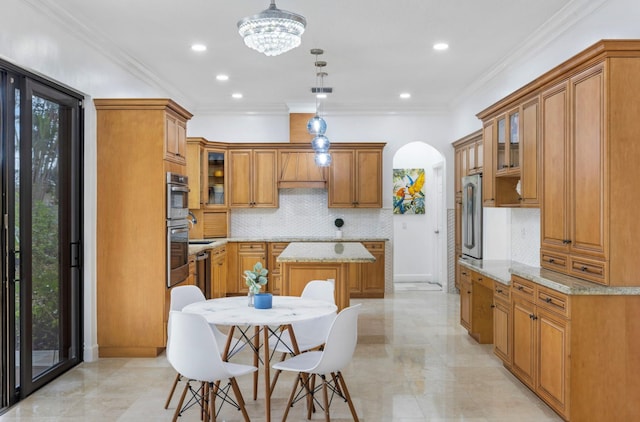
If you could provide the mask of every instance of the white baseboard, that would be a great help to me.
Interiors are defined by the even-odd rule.
[[[99,348],[97,344],[96,344],[89,347],[84,346],[83,353],[83,361],[88,362],[94,362],[98,360],[99,358]]]
[[[394,283],[411,282],[434,282],[433,274],[395,274],[393,279]]]

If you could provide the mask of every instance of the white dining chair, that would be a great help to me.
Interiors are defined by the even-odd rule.
[[[188,380],[185,385],[173,418],[174,422],[193,404],[198,403],[201,407],[204,420],[216,421],[216,397],[222,401],[218,407],[218,414],[223,404],[230,404],[241,411],[245,421],[250,421],[249,417],[245,408],[245,403],[235,377],[249,374],[258,370],[255,366],[226,362],[222,360],[217,341],[208,323],[202,315],[171,311],[169,321],[171,332],[168,350],[168,360],[176,371]],[[192,393],[191,397],[183,409],[183,403],[188,392]],[[192,385],[192,380],[200,384],[196,389]],[[230,396],[231,389],[235,397],[235,402]],[[226,385],[222,386],[220,381],[228,380]]]
[[[207,300],[199,287],[194,285],[187,285],[185,286],[178,286],[171,289],[170,311],[180,311],[186,306],[193,303]],[[223,333],[214,325],[209,325],[218,346],[218,350],[224,351],[228,340],[227,334]],[[229,346],[228,359],[243,349],[246,344],[244,341],[234,338],[232,338]],[[176,388],[182,377],[180,373],[177,373],[168,396],[165,403],[166,410],[169,406]],[[167,325],[167,345],[166,350],[167,358],[169,358],[169,353],[171,333],[171,324]]]
[[[281,371],[289,371],[298,373],[285,410],[282,421],[286,421],[289,410],[294,403],[310,395],[312,399],[307,405],[307,418],[310,419],[313,405],[317,404],[324,412],[326,421],[330,421],[329,407],[335,395],[347,401],[353,420],[357,422],[358,418],[341,371],[351,362],[357,342],[357,322],[359,310],[361,303],[342,310],[335,318],[330,328],[323,350],[302,353],[291,358],[273,365],[274,369]],[[316,393],[322,389],[323,400],[322,405],[316,397]],[[315,386],[315,379],[318,375],[322,381],[321,385]],[[329,389],[332,393],[329,399]]]
[[[326,339],[329,329],[337,313],[334,313],[329,315],[311,320],[294,323],[291,326],[293,330],[297,345],[300,353],[320,348],[322,347]],[[325,280],[312,280],[306,284],[301,294],[302,298],[309,299],[320,300],[335,304],[335,287],[333,282]],[[288,330],[281,331],[279,337],[271,336],[269,342],[269,347],[276,353],[281,353],[281,362],[285,359],[287,355],[294,355],[294,348],[290,334]],[[276,371],[271,382],[271,391],[273,391],[281,371]]]

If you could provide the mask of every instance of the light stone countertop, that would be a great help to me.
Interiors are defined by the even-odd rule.
[[[375,262],[375,258],[360,242],[292,242],[284,249],[277,259],[277,262],[315,262],[342,263]]]
[[[481,274],[491,278],[505,285],[511,285],[511,274],[515,275],[568,295],[640,295],[640,287],[613,287],[605,286],[583,280],[537,267],[530,266],[519,263],[515,261],[501,260],[479,260],[466,257],[462,257],[457,261],[462,265]]]
[[[389,239],[385,238],[363,237],[348,237],[338,238],[330,236],[300,236],[296,237],[290,236],[275,236],[270,237],[232,238],[204,239],[190,239],[190,241],[199,240],[212,241],[208,244],[189,244],[189,255],[194,255],[202,251],[215,248],[226,244],[229,242],[327,242],[331,243],[340,242],[357,242],[380,241],[388,241]]]

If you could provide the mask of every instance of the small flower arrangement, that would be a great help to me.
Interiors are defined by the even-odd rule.
[[[267,284],[267,278],[268,270],[263,267],[261,262],[258,262],[254,265],[253,270],[244,270],[244,276],[246,284],[249,288],[250,293],[256,294],[260,292],[261,287]]]

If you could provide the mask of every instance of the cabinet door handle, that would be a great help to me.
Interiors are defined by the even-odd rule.
[[[555,264],[555,259],[554,258],[550,258],[548,261],[548,262],[553,264],[554,262]]]
[[[520,292],[521,291],[525,288],[522,286],[517,286],[517,288]]]
[[[497,289],[497,291],[496,289],[497,293],[501,293],[504,291],[501,289]]]
[[[548,296],[545,300],[546,303],[551,303],[552,301],[553,300],[549,297]]]
[[[491,308],[495,308],[496,306],[493,304],[490,305]]]
[[[471,291],[467,291],[467,294],[471,294]]]

